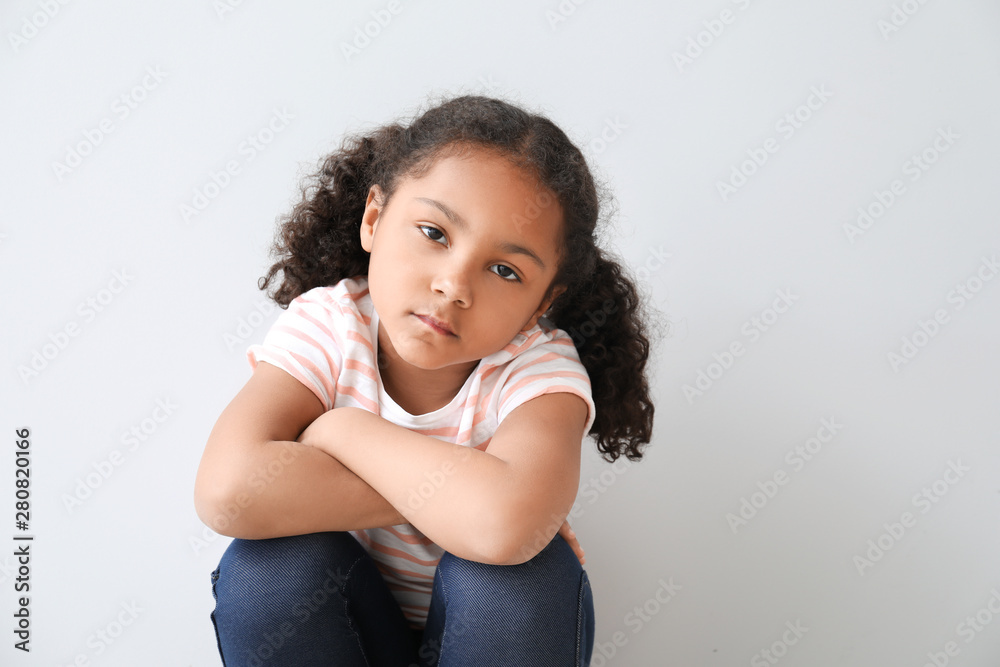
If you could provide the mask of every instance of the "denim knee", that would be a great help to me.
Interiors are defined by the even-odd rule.
[[[326,532],[296,536],[257,540],[234,539],[224,554],[213,577],[218,600],[223,595],[259,604],[278,599],[317,600],[325,596],[316,591],[322,591],[327,596],[337,594],[348,576],[353,565],[365,555],[362,547],[347,533]],[[226,578],[225,587],[217,585],[220,574]]]
[[[276,656],[291,648],[291,640],[323,632],[331,617],[343,617],[346,600],[343,590],[352,569],[366,554],[351,534],[330,532],[260,540],[233,539],[212,575],[212,590],[217,604],[211,616],[220,650],[225,659],[237,656],[242,664],[275,664],[258,658]]]
[[[488,653],[472,654],[473,646],[489,646],[501,665],[500,655],[510,664],[529,665],[588,665],[591,656],[594,628],[593,596],[587,576],[573,551],[558,534],[535,558],[519,565],[499,566],[465,560],[446,552],[438,564],[434,586],[435,598],[427,627],[435,637],[439,633],[443,664],[463,664],[461,659],[482,661]]]

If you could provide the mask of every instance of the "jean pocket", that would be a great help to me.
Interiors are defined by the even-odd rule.
[[[594,641],[595,621],[593,595],[588,576],[585,570],[581,570],[580,581],[578,593],[577,638],[577,650],[576,663],[578,667],[589,667],[592,655]]]

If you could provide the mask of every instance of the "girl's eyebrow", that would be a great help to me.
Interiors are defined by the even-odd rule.
[[[443,203],[430,198],[420,197],[414,197],[415,200],[435,207],[441,211],[455,226],[464,231],[467,231],[468,227],[464,219],[449,207]],[[504,252],[522,254],[530,258],[544,271],[547,267],[542,260],[535,252],[528,248],[508,241],[502,241],[497,244],[497,248]]]

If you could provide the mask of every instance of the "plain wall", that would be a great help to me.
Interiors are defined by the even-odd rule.
[[[642,463],[603,464],[589,439],[573,521],[586,552],[598,610],[594,665],[792,666],[995,665],[1000,657],[999,421],[1000,231],[995,185],[1000,134],[1000,8],[988,0],[807,3],[749,1],[429,3],[99,2],[4,2],[1,24],[0,283],[4,364],[0,496],[8,528],[0,533],[0,605],[3,664],[218,665],[209,575],[229,541],[206,530],[193,510],[193,483],[204,443],[218,415],[251,374],[244,349],[261,340],[277,314],[256,287],[279,216],[296,200],[299,181],[344,136],[410,114],[434,94],[495,93],[547,114],[586,150],[598,177],[614,189],[618,213],[605,238],[634,276],[664,327],[649,368],[656,401],[655,436]],[[31,430],[31,656],[13,650],[15,428]],[[248,136],[270,140],[253,150]]]

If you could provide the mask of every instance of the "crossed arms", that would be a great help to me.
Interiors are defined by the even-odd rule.
[[[506,565],[528,561],[560,531],[582,559],[582,552],[564,521],[576,496],[580,465],[580,435],[587,416],[587,404],[577,395],[563,392],[541,395],[517,407],[500,424],[485,452],[421,435],[359,408],[338,408],[328,411],[308,388],[279,368],[262,361],[250,379],[223,412],[211,432],[197,473],[194,503],[200,519],[219,534],[250,540],[315,532],[353,530],[410,523],[444,549],[460,557],[481,562]]]

